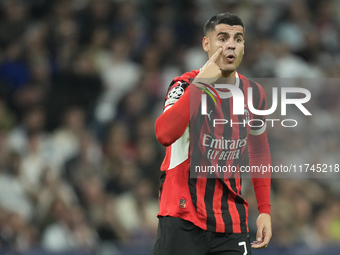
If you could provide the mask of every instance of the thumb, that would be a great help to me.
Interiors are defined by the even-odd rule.
[[[263,233],[262,228],[258,228],[256,236],[256,240],[258,241],[262,241],[263,239]]]

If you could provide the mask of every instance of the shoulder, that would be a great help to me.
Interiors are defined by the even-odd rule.
[[[192,70],[194,71],[187,72],[183,74],[180,76],[174,78],[170,84],[167,91],[167,94],[174,94],[174,96],[178,98],[183,94],[185,89],[189,86],[193,79],[198,75],[199,71],[200,70]]]
[[[193,79],[198,75],[199,71],[200,70],[192,70],[194,71],[187,72],[180,76],[174,78],[170,84],[168,88],[166,97],[165,99],[164,110],[173,105],[184,93],[189,86]]]
[[[244,76],[238,73],[239,77],[242,81],[245,90],[246,89],[250,87],[253,89],[253,95],[264,96],[265,96],[265,92],[263,88],[259,83],[247,78]]]
[[[193,70],[189,72],[187,72],[185,73],[180,76],[176,77],[175,77],[173,81],[177,82],[178,81],[183,81],[188,83],[192,82],[190,81],[195,78],[198,74],[200,70]]]

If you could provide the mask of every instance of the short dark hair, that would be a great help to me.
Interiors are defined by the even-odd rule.
[[[221,13],[214,16],[208,20],[204,26],[204,35],[206,35],[208,31],[213,30],[215,29],[216,25],[221,24],[226,24],[231,26],[238,25],[242,26],[243,28],[244,29],[245,29],[244,24],[241,18],[235,14],[233,13],[225,12],[227,13]]]

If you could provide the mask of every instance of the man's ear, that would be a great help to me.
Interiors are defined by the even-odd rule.
[[[208,52],[209,48],[208,45],[209,47],[209,38],[207,37],[203,37],[202,44],[202,46],[205,52]]]

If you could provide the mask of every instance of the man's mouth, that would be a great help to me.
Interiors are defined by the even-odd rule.
[[[236,57],[235,56],[233,53],[229,53],[226,57],[229,63],[230,63],[234,61]]]

